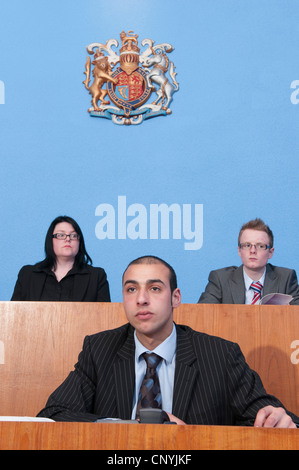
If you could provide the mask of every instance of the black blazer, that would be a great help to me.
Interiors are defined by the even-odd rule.
[[[266,405],[283,406],[276,398],[267,394],[258,375],[248,367],[238,345],[222,339],[197,332],[186,326],[177,325],[177,346],[173,401],[173,414],[188,424],[233,425],[253,425],[258,410]],[[37,416],[51,418],[57,421],[94,421],[99,418],[107,417],[127,420],[131,419],[135,379],[134,355],[135,351],[134,328],[128,324],[116,329],[85,337],[83,348],[74,370],[49,398],[45,407]]]
[[[95,301],[110,302],[110,293],[106,273],[101,267],[93,267],[89,265],[85,265],[82,269],[75,270],[74,277],[73,301],[87,301],[91,302]],[[36,265],[27,265],[22,267],[19,273],[11,300],[14,301],[40,301],[43,288],[47,276],[47,272]]]
[[[238,267],[232,266],[216,270],[210,272],[207,285],[204,291],[199,298],[198,303],[245,304],[245,286],[243,274],[243,265]],[[266,270],[265,279],[262,296],[272,293],[280,293],[292,295],[295,299],[290,304],[299,305],[299,289],[297,276],[295,270],[274,266],[267,263]]]

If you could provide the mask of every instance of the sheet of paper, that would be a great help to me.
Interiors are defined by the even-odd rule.
[[[293,299],[293,297],[289,295],[285,294],[277,293],[270,293],[262,298],[260,304],[263,305],[286,305],[290,303]]]
[[[23,416],[0,416],[0,421],[18,421],[37,422],[53,422],[55,421],[48,418],[29,417]]]

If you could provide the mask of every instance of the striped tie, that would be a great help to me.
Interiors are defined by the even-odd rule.
[[[254,291],[254,295],[251,303],[252,305],[257,303],[260,300],[261,296],[261,291],[263,287],[261,283],[259,281],[257,282],[252,282],[251,286],[249,287]]]
[[[139,410],[142,408],[161,408],[162,401],[159,381],[156,369],[162,358],[154,353],[143,353],[142,355],[145,360],[147,364],[146,374],[145,375],[142,382],[139,394],[136,414],[136,418],[139,419]]]

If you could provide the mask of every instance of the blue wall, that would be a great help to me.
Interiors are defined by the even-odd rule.
[[[299,270],[297,242],[299,116],[298,1],[294,0],[136,0],[92,0],[76,1],[5,0],[0,7],[0,75],[1,223],[0,238],[2,269],[0,288],[0,299],[9,301],[20,266],[42,260],[45,234],[50,223],[57,215],[66,214],[74,217],[82,228],[93,264],[106,269],[110,283],[112,300],[121,302],[121,273],[130,260],[144,254],[153,254],[163,257],[175,267],[185,302],[195,302],[204,289],[211,269],[239,263],[237,252],[237,234],[242,223],[258,215],[274,230],[276,251],[272,260],[274,264]],[[109,121],[88,116],[90,97],[83,85],[87,44],[119,38],[121,30],[133,30],[141,39],[152,38],[156,44],[167,41],[175,47],[170,59],[175,63],[180,90],[173,97],[171,116],[153,118],[137,126],[120,126]],[[198,243],[187,250],[182,219],[181,238],[174,239],[171,225],[168,239],[151,239],[149,219],[151,206],[163,203],[169,207],[175,203],[183,212],[183,204],[189,205]],[[134,209],[139,208],[147,217],[146,237],[134,240],[134,229],[120,240],[116,229],[115,239],[98,239],[96,230],[101,217],[95,213],[107,203],[118,215],[118,200]],[[195,211],[200,215],[195,228]],[[127,215],[127,225],[135,218]]]

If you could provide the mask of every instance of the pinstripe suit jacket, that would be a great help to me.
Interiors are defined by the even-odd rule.
[[[258,410],[266,405],[283,406],[276,398],[267,394],[258,375],[248,367],[238,345],[222,339],[197,332],[186,326],[177,325],[177,346],[173,401],[173,414],[189,424],[232,425],[252,425]],[[134,355],[135,351],[134,329],[128,323],[119,328],[85,337],[83,348],[74,370],[49,398],[45,408],[37,416],[52,418],[57,421],[94,421],[99,418],[108,417],[124,419],[131,419],[135,377]]]

